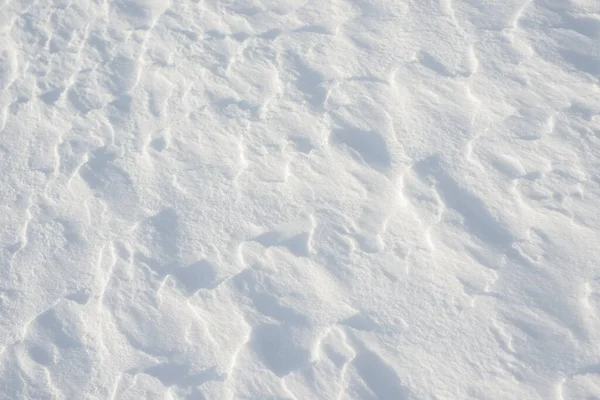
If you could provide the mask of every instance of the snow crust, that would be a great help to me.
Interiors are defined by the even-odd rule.
[[[600,399],[600,3],[596,0],[12,0],[0,0],[0,399]]]

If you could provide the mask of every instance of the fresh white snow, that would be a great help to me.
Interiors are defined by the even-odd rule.
[[[490,399],[600,400],[600,0],[0,0],[0,399],[325,399]]]

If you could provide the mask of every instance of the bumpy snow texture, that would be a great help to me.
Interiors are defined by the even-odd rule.
[[[207,399],[572,400],[600,399],[600,1],[589,0],[0,0],[0,399]]]

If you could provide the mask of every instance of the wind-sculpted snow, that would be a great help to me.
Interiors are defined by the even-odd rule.
[[[600,3],[593,0],[438,0],[217,0],[2,0],[0,4],[0,399],[596,399],[600,394]]]

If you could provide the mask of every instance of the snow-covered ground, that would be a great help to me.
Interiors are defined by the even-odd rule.
[[[516,399],[600,399],[600,0],[0,0],[0,399],[393,399]]]

